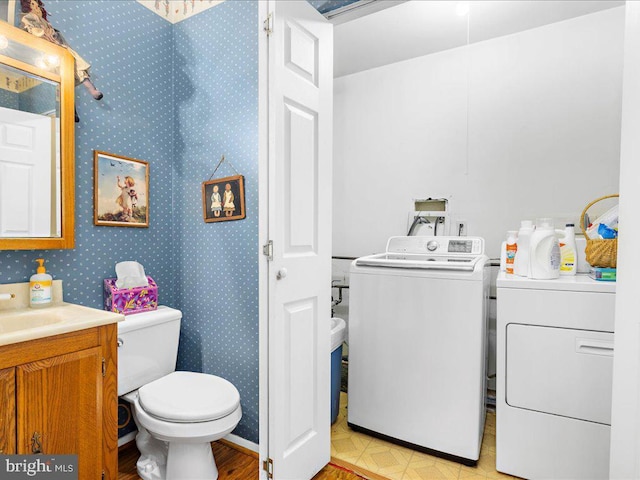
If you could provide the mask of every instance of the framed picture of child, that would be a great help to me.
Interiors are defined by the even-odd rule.
[[[148,162],[101,151],[94,150],[94,225],[101,226],[143,227],[149,227],[149,166]]]
[[[235,176],[227,177],[210,180],[202,183],[203,207],[203,214],[205,223],[235,220],[245,219],[245,205],[244,178],[241,174]]]

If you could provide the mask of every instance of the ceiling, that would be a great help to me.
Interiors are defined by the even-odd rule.
[[[353,10],[338,22],[334,20],[334,76],[338,77],[392,63],[526,30],[611,8],[622,6],[626,2],[614,0],[595,0],[591,1],[569,0],[558,1],[554,0],[501,0],[485,1],[477,0],[469,2],[427,0],[395,1],[378,1],[372,4]],[[467,5],[469,14],[459,15],[459,4]],[[371,12],[375,4],[385,4],[385,9]],[[327,0],[317,0],[317,3],[326,4]]]

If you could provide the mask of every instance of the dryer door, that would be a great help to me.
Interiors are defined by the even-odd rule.
[[[510,406],[610,425],[611,421],[611,398],[613,363],[613,334],[593,331],[514,324],[509,324],[507,328],[506,401]]]

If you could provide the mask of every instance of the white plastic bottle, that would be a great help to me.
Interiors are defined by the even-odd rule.
[[[35,260],[40,264],[37,268],[37,273],[30,277],[30,306],[33,308],[44,308],[50,306],[52,303],[52,276],[46,273],[46,270],[44,266],[44,259],[40,258]]]
[[[505,270],[506,274],[511,275],[514,273],[514,262],[518,247],[517,231],[508,231],[505,249],[506,256],[505,257]]]
[[[533,279],[555,279],[559,277],[560,273],[560,251],[559,242],[554,228],[551,219],[547,218],[543,218],[536,221],[536,228],[531,236],[530,253],[530,266],[529,277]]]
[[[577,271],[577,250],[575,236],[575,229],[574,224],[566,224],[565,230],[560,230],[556,231],[562,236],[559,241],[560,251],[560,275],[565,276],[575,275]]]
[[[529,261],[531,237],[534,231],[534,226],[532,221],[528,220],[521,221],[521,226],[518,232],[518,239],[517,237],[518,248],[516,254],[514,265],[514,273],[519,276],[528,277],[529,275]]]

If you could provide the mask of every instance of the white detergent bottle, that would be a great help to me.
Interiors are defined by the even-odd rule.
[[[529,262],[531,237],[534,231],[534,226],[532,221],[528,220],[521,221],[521,226],[518,232],[518,247],[515,258],[514,267],[514,273],[519,276],[528,277],[529,275]]]
[[[529,277],[533,279],[555,279],[559,277],[560,273],[560,251],[559,242],[554,228],[551,219],[547,218],[543,218],[536,221],[536,228],[531,236]]]
[[[559,244],[560,248],[560,275],[565,276],[575,275],[577,271],[577,250],[575,236],[575,229],[574,224],[566,224],[565,230],[557,230],[557,232],[560,236]]]

